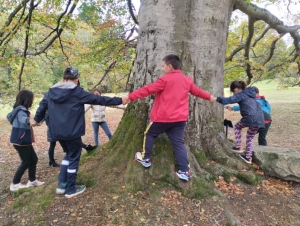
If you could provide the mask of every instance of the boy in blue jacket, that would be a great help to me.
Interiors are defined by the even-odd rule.
[[[79,77],[80,75],[77,69],[73,67],[67,67],[64,72],[63,78],[63,82],[59,82],[52,86],[44,96],[36,112],[34,119],[38,123],[42,121],[48,109],[48,118],[47,118],[49,130],[53,139],[60,142],[62,146],[67,148],[64,158],[61,163],[58,186],[56,190],[56,194],[65,194],[65,198],[70,198],[82,193],[87,188],[83,185],[76,185],[76,180],[82,147],[82,143],[81,136],[85,135],[85,117],[84,104],[103,105],[112,105],[127,104],[129,98],[125,97],[120,98],[116,97],[111,98],[92,94],[82,89],[79,85]]]

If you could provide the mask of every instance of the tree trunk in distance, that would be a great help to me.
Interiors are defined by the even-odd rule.
[[[232,9],[232,0],[167,0],[142,0],[139,15],[139,33],[135,65],[134,90],[153,82],[162,75],[161,66],[163,57],[169,54],[177,54],[181,60],[181,68],[183,73],[191,77],[198,86],[216,96],[223,96],[223,73],[228,25]],[[107,167],[118,167],[119,172],[124,172],[124,181],[128,189],[137,190],[146,190],[154,183],[165,182],[183,190],[187,196],[199,197],[212,190],[208,181],[225,172],[234,174],[242,165],[228,150],[228,146],[223,127],[223,106],[217,103],[211,104],[209,102],[190,95],[190,113],[185,135],[185,139],[192,171],[192,180],[188,183],[181,182],[175,175],[176,165],[172,147],[165,133],[157,138],[153,149],[152,160],[152,166],[146,170],[141,164],[133,161],[135,153],[141,150],[143,142],[144,132],[149,119],[149,114],[155,95],[130,103],[108,147],[109,151],[107,160]],[[213,160],[220,164],[213,164],[208,160]]]

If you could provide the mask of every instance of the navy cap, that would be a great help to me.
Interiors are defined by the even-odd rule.
[[[66,68],[64,72],[64,75],[70,75],[75,77],[78,78],[80,77],[80,74],[77,68],[70,66]]]

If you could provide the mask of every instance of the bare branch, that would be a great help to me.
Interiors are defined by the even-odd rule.
[[[114,60],[105,70],[105,71],[102,77],[99,82],[95,85],[94,86],[92,89],[96,88],[99,84],[100,85],[109,72],[116,66],[116,60]]]
[[[270,47],[270,52],[268,58],[264,61],[262,65],[266,65],[272,58],[274,53],[274,49],[275,51],[277,41],[281,39],[285,34],[282,34],[274,40],[273,41]]]
[[[27,23],[25,39],[25,43],[23,53],[23,58],[22,62],[21,67],[18,78],[18,88],[19,92],[21,90],[22,78],[23,71],[25,66],[25,62],[27,54],[27,52],[29,45],[29,33],[31,25],[32,13],[34,9],[35,5],[34,4],[34,0],[30,0],[30,4],[28,16]]]
[[[133,10],[133,6],[131,0],[127,0],[127,3],[130,14],[134,22],[138,25],[139,25],[139,23],[137,19],[134,14]]]
[[[239,52],[244,49],[245,45],[246,44],[242,44],[239,46],[233,51],[232,52],[229,57],[225,58],[225,62],[232,61],[233,57]],[[251,45],[251,47],[255,47],[258,42],[259,41],[264,37],[268,30],[269,32],[270,28],[268,25],[267,27],[258,38],[255,39]]]

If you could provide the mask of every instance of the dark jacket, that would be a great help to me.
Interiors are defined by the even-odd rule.
[[[21,145],[31,145],[33,141],[33,136],[31,127],[29,121],[29,117],[30,113],[26,107],[20,105],[13,109],[13,111],[8,114],[7,117],[8,120],[12,126],[10,141],[12,144]]]
[[[241,122],[242,122],[247,125],[247,126],[252,127],[264,128],[264,116],[260,105],[256,100],[256,94],[252,86],[243,90],[243,91],[232,96],[227,98],[223,97],[218,97],[216,101],[224,105],[229,104],[238,103],[240,107],[240,112],[242,117]]]
[[[54,85],[50,88],[49,92],[44,95],[44,97],[40,103],[35,115],[34,120],[37,122],[41,122],[45,117],[46,112],[48,109],[46,120],[53,140],[69,140],[77,138],[83,136],[85,133],[85,117],[84,104],[107,105],[118,105],[122,103],[122,99],[116,97],[112,98],[98,95],[95,95],[83,90],[80,86],[76,86],[73,82],[59,82]]]

